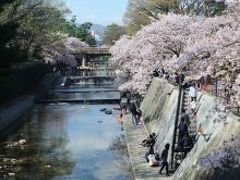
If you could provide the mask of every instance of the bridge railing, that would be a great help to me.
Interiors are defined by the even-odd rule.
[[[110,54],[109,49],[110,48],[106,48],[92,47],[87,47],[83,49],[82,48],[81,52],[87,54]]]

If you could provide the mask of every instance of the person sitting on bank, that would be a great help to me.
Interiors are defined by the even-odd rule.
[[[141,144],[142,146],[146,147],[150,147],[155,145],[156,141],[156,137],[155,133],[151,133],[153,134],[150,134],[148,138],[143,140]]]
[[[161,158],[161,169],[159,170],[159,174],[162,174],[162,170],[163,170],[165,166],[166,168],[166,175],[169,176],[168,165],[168,160],[167,162],[168,157],[168,153],[170,146],[170,145],[168,142],[165,146],[165,148],[162,153],[161,156],[160,160]]]
[[[145,153],[145,158],[148,163],[149,161],[149,160],[148,156],[152,154],[154,154],[154,150],[153,146],[150,146],[149,150]]]
[[[154,153],[156,154],[151,154],[148,156],[149,162],[150,167],[158,167],[159,165],[160,158],[158,153]]]

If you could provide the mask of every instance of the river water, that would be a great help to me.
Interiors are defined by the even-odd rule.
[[[127,151],[124,142],[124,134],[118,121],[119,111],[114,110],[118,105],[91,105],[60,103],[53,103],[51,104],[42,104],[36,105],[32,111],[24,117],[20,124],[13,125],[1,134],[0,165],[0,179],[39,180],[46,180],[50,179],[57,180],[67,179],[92,180],[96,179],[103,180],[127,180],[132,179]],[[114,114],[108,115],[99,110],[103,108],[111,109]],[[100,94],[94,96],[102,96]]]

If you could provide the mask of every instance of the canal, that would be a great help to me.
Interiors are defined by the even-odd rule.
[[[119,113],[117,104],[102,104],[54,103],[48,103],[44,104],[37,104],[29,114],[25,115],[18,124],[13,125],[5,131],[1,133],[0,166],[0,179],[33,180],[54,180],[71,179],[92,180],[96,179],[103,180],[127,180],[132,179],[131,168],[129,162],[128,155],[124,139],[124,133],[118,119]],[[94,98],[106,97],[111,96],[112,92],[108,92],[102,93],[91,91],[90,95]],[[99,110],[102,109],[111,110],[111,115]],[[73,89],[78,89],[77,85]],[[69,94],[64,98],[68,98]]]

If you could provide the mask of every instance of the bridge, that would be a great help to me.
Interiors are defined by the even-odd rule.
[[[109,48],[92,47],[88,47],[83,49],[82,50],[81,48],[80,53],[87,55],[111,55],[109,51]]]
[[[86,61],[87,62],[89,62],[89,59],[93,58],[93,59],[100,56],[109,56],[111,55],[109,51],[109,48],[92,47],[86,47],[82,49],[79,49],[79,51],[77,51],[77,54],[82,54],[82,62],[78,69],[82,70],[87,69],[91,70],[91,67],[87,65]]]

